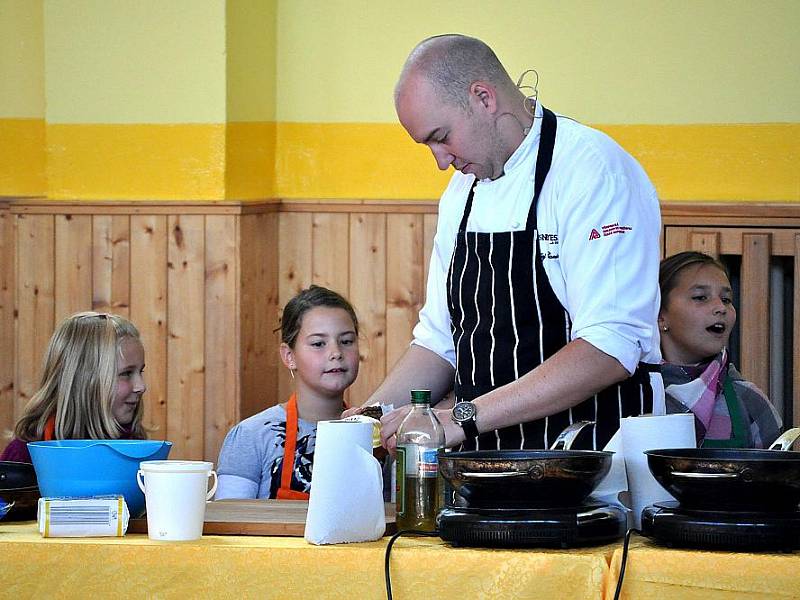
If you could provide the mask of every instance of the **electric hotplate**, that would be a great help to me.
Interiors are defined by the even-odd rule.
[[[439,535],[443,540],[458,546],[499,547],[544,547],[567,548],[595,545],[615,541],[625,534],[626,517],[622,510],[615,506],[590,500],[579,506],[564,508],[534,508],[530,509],[476,508],[447,506],[439,512],[437,519]]]
[[[756,512],[693,510],[682,508],[677,501],[655,503],[642,511],[642,534],[666,545],[680,547],[739,550],[744,551],[792,551],[800,548],[800,510],[788,512]]]

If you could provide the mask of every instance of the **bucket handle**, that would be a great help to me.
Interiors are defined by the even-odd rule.
[[[215,493],[217,488],[218,480],[217,474],[215,470],[211,470],[209,476],[209,477],[213,476],[213,484],[211,489],[207,493],[206,499],[211,500]]]
[[[213,497],[217,489],[218,479],[216,471],[212,470],[209,474],[209,477],[213,476],[213,483],[211,489],[207,492],[206,499],[209,500]],[[143,471],[139,469],[136,476],[137,484],[141,491],[145,493],[144,475]]]

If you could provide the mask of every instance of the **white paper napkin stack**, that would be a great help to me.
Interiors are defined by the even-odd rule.
[[[649,469],[644,451],[654,449],[683,448],[696,448],[694,417],[691,413],[656,416],[629,417],[622,419],[620,428],[623,451],[633,510],[634,524],[637,529],[641,527],[641,516],[643,508],[655,502],[675,499],[655,479]]]
[[[323,421],[318,423],[314,462],[307,519],[304,536],[307,541],[314,544],[328,544],[377,540],[384,534],[386,525],[382,489],[382,476],[380,464],[372,455],[373,419],[357,417],[345,420]]]
[[[615,453],[610,471],[594,490],[593,496],[606,502],[610,502],[627,509],[629,526],[641,528],[641,516],[643,508],[656,502],[675,499],[655,479],[650,472],[644,451],[654,449],[681,448],[696,448],[696,443],[693,414],[654,415],[622,418],[620,429],[612,438],[604,449]]]

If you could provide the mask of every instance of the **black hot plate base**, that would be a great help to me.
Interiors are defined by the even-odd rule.
[[[554,509],[489,509],[444,507],[438,515],[438,528],[440,536],[443,540],[457,546],[496,547],[530,547],[567,548],[597,545],[617,540],[625,534],[626,517],[620,507],[594,502],[590,502],[577,507]]]
[[[645,508],[642,513],[642,534],[668,546],[710,549],[720,549],[744,551],[792,551],[800,548],[800,510],[792,512],[755,512],[694,510],[684,509],[676,502],[659,502]]]

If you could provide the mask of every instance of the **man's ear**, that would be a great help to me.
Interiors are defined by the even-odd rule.
[[[293,351],[289,345],[285,343],[281,343],[279,350],[282,362],[288,369],[293,370],[297,367],[294,359]]]
[[[493,113],[497,110],[497,92],[495,87],[488,83],[481,81],[475,81],[470,86],[470,98],[476,103],[478,107]]]

